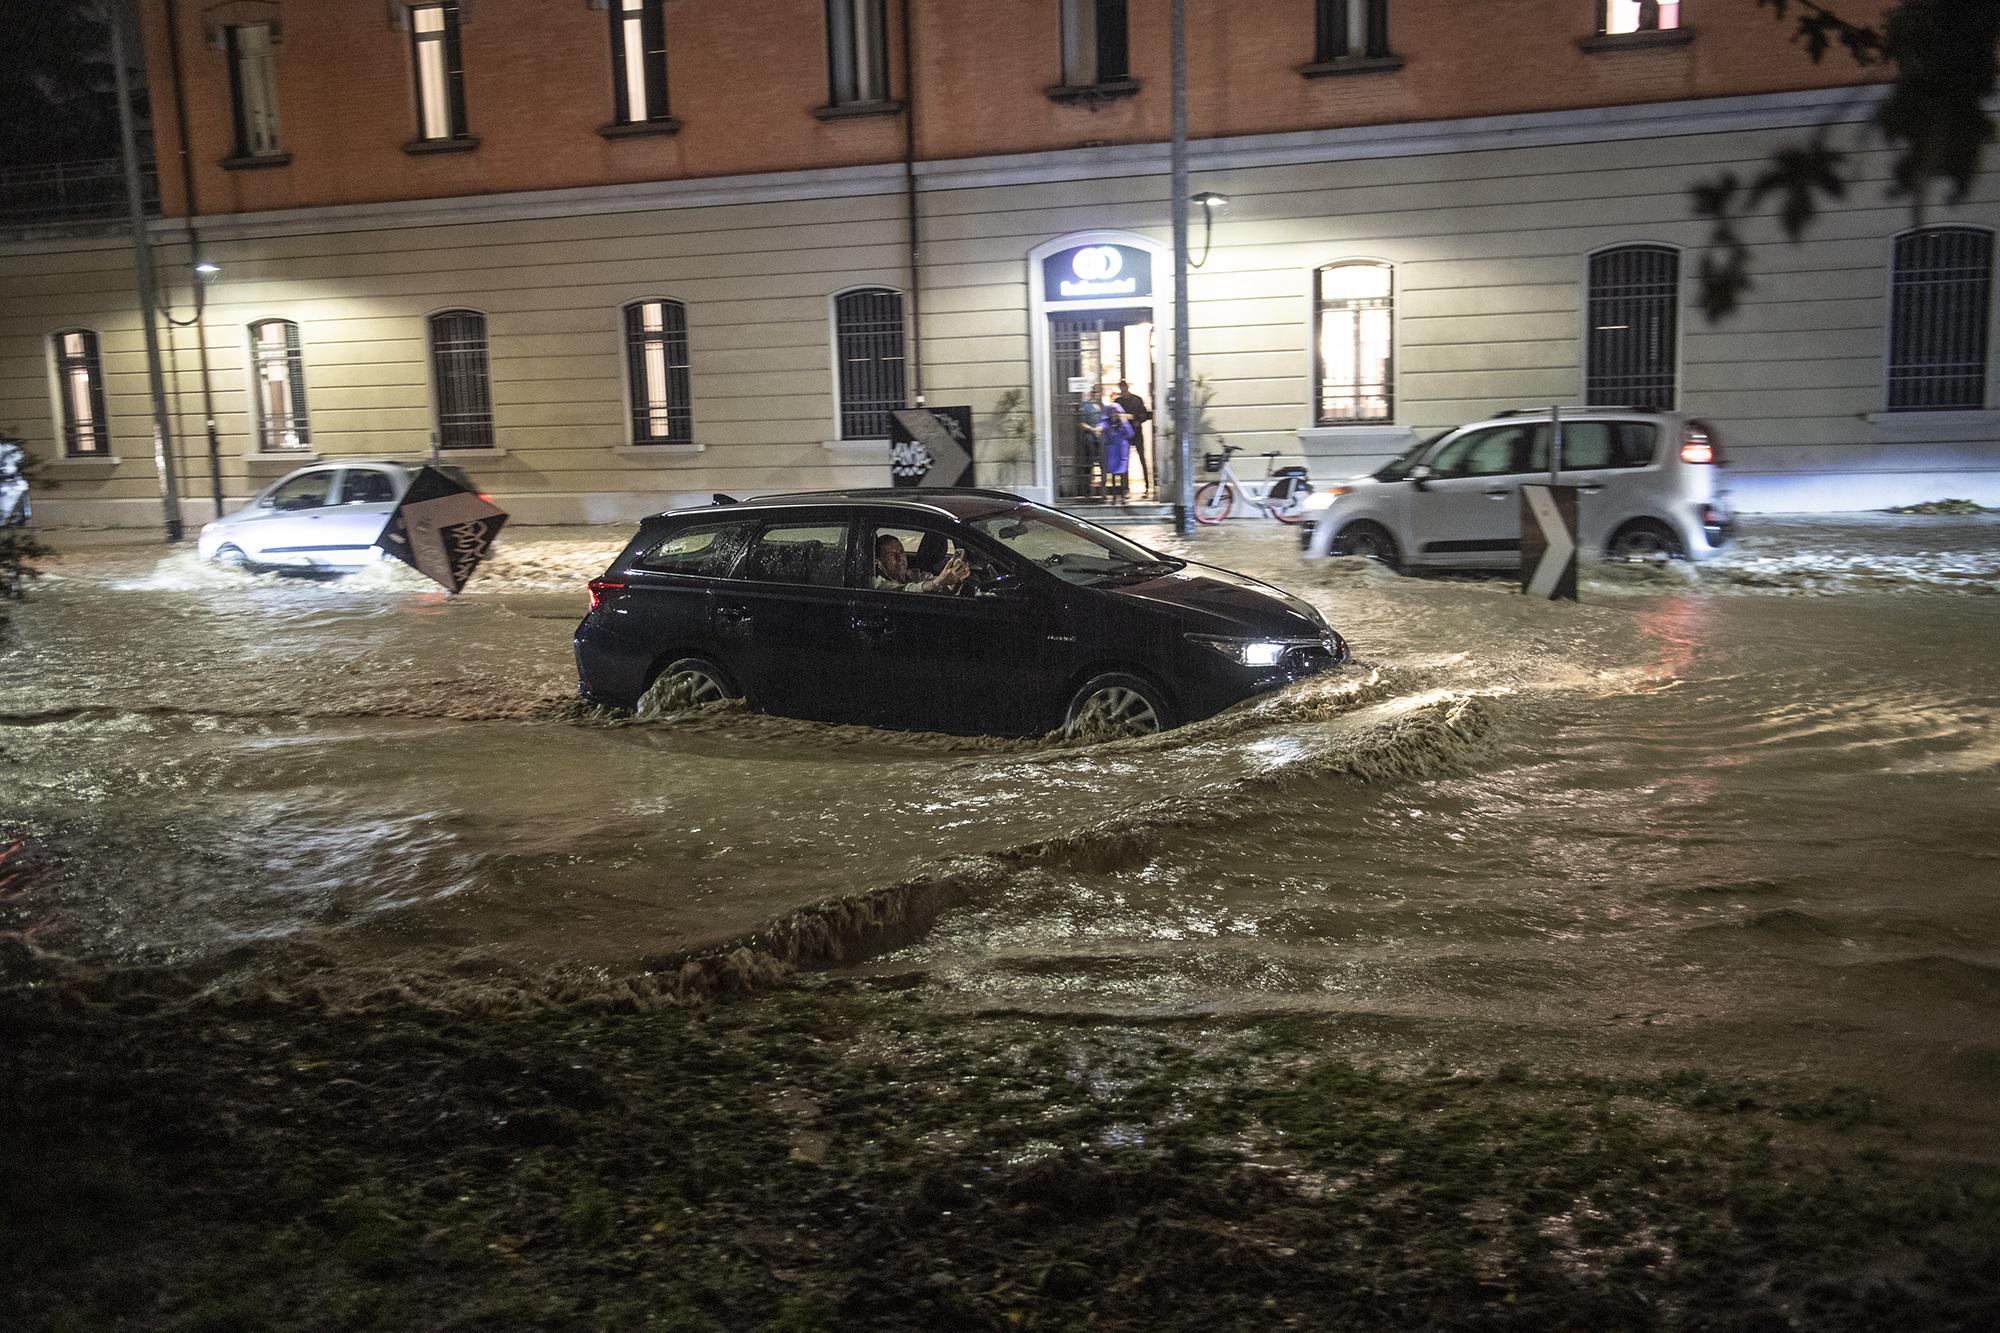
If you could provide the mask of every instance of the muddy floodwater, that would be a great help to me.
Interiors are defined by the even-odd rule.
[[[1091,745],[951,739],[792,723],[728,706],[636,721],[577,708],[568,636],[623,530],[513,531],[490,569],[454,600],[399,567],[330,582],[224,572],[132,538],[74,533],[0,643],[0,831],[35,871],[0,901],[0,926],[38,949],[90,964],[167,963],[199,971],[343,969],[618,979],[859,902],[903,928],[874,931],[846,969],[923,977],[936,1005],[1049,1014],[1310,1011],[1349,1017],[1357,1037],[1427,1058],[1457,1050],[1590,1067],[1708,1068],[1897,1089],[1989,1117],[2000,1080],[2000,524],[1991,519],[1876,518],[1755,522],[1740,550],[1707,569],[1608,569],[1586,574],[1580,606],[1529,602],[1508,582],[1401,578],[1351,559],[1300,566],[1290,534],[1247,523],[1188,542],[1141,530],[1166,550],[1270,578],[1316,603],[1355,646],[1358,664],[1159,738]]]

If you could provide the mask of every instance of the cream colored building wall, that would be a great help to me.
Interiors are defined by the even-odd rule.
[[[1319,151],[1277,139],[1204,146],[1195,186],[1229,195],[1209,259],[1190,281],[1195,368],[1215,390],[1205,424],[1239,446],[1305,457],[1320,478],[1358,471],[1423,433],[1510,406],[1582,401],[1583,272],[1591,250],[1640,240],[1683,246],[1682,407],[1717,421],[1735,450],[1731,481],[1748,508],[1855,508],[1969,492],[2000,500],[2000,413],[1870,415],[1882,409],[1889,247],[1910,214],[1882,198],[1888,163],[1880,153],[1856,158],[1867,180],[1797,248],[1765,223],[1753,233],[1758,287],[1735,320],[1711,329],[1692,304],[1703,227],[1689,216],[1686,187],[1724,167],[1746,171],[1795,129],[1654,133],[1510,146],[1525,135],[1485,126],[1459,140],[1431,125],[1419,150],[1356,154],[1336,139],[1320,161],[1257,162]],[[627,518],[686,496],[887,483],[881,447],[827,447],[836,434],[829,308],[832,294],[855,285],[908,285],[900,173],[874,168],[718,187],[688,206],[652,206],[624,191],[238,219],[213,226],[206,250],[222,269],[206,311],[226,493],[239,499],[284,472],[287,462],[253,460],[244,330],[255,319],[293,318],[302,329],[314,452],[323,457],[423,454],[434,419],[423,317],[460,305],[487,313],[498,454],[467,461],[523,522]],[[1118,149],[924,167],[922,360],[929,403],[970,403],[981,438],[982,482],[1026,487],[1037,474],[1024,442],[996,437],[995,405],[1031,385],[1029,250],[1075,232],[1112,228],[1167,241],[1167,182],[1157,153]],[[46,335],[77,324],[100,331],[116,465],[55,464],[62,487],[40,501],[50,521],[151,523],[158,511],[142,348],[131,303],[130,251],[114,238],[0,245],[0,424],[48,458],[55,442]],[[1309,341],[1312,270],[1349,257],[1387,260],[1397,267],[1396,420],[1391,428],[1311,430]],[[645,296],[687,303],[697,453],[626,451],[621,305]],[[208,494],[192,332],[171,328],[170,369],[189,496]],[[175,228],[162,228],[159,258],[179,318],[189,313],[185,250]],[[2000,224],[1992,175],[1960,207],[1932,209],[1927,220]],[[1783,104],[1766,120],[1807,124],[1821,109]],[[1514,118],[1560,140],[1547,118]]]

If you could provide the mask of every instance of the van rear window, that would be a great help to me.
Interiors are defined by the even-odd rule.
[[[708,577],[724,577],[741,549],[744,523],[702,525],[677,529],[643,550],[634,562],[637,567],[653,572]]]

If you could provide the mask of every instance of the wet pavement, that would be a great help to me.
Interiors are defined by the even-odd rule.
[[[1401,578],[1352,559],[1300,566],[1291,533],[1247,522],[1190,541],[1134,530],[1167,550],[1270,578],[1316,603],[1355,646],[1359,664],[1162,737],[1085,746],[917,736],[797,723],[728,706],[636,721],[576,707],[568,635],[624,529],[512,531],[492,566],[456,599],[398,567],[329,582],[221,571],[126,536],[53,533],[59,556],[0,644],[0,846],[21,837],[31,873],[0,897],[0,930],[85,964],[164,963],[220,971],[298,966],[478,975],[481,966],[615,980],[817,911],[825,924],[851,903],[905,926],[829,952],[862,972],[920,974],[937,1005],[1056,1014],[1317,1011],[1350,1017],[1356,1038],[1419,1061],[1467,1052],[1588,1067],[1711,1068],[1901,1090],[1991,1116],[2000,1068],[2000,521],[1988,517],[1765,520],[1716,565],[1589,571],[1580,606],[1528,602],[1506,581]]]

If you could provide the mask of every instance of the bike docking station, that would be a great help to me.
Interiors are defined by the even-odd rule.
[[[1521,571],[1522,589],[1525,595],[1577,602],[1577,544],[1579,487],[1557,482],[1561,469],[1563,437],[1560,409],[1552,406],[1550,450],[1550,475],[1548,483],[1524,483],[1520,488]]]

